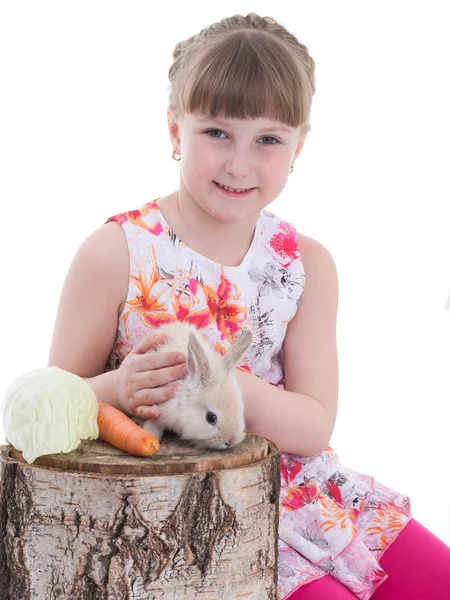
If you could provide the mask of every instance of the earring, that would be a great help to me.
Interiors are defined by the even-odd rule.
[[[174,160],[179,161],[181,160],[181,155],[179,158],[175,158],[175,150],[172,155],[172,157]]]
[[[294,168],[294,167],[292,163],[291,168],[289,172],[290,175],[292,173]]]

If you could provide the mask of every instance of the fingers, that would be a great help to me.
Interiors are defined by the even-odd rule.
[[[160,344],[164,343],[166,340],[166,335],[162,334],[157,334],[154,332],[152,332],[147,335],[143,337],[133,350],[130,352],[137,354],[144,354],[150,350],[153,349]]]
[[[163,402],[174,397],[180,385],[175,383],[157,388],[147,389],[142,389],[136,392],[134,400],[136,407],[134,410],[135,414],[143,418],[156,418],[159,416],[160,412],[159,408],[154,404],[156,403]]]
[[[172,367],[168,367],[160,369],[140,372],[136,372],[135,377],[135,389],[158,388],[156,387],[167,385],[184,378],[189,373],[186,365],[182,364]]]
[[[129,407],[134,415],[145,419],[156,418],[160,415],[160,410],[156,404],[173,398],[180,384],[176,382],[184,377],[189,373],[186,364],[187,358],[184,354],[177,352],[152,351],[159,345],[164,344],[167,338],[164,334],[157,334],[152,332],[142,338],[140,342],[125,360],[120,368],[128,367],[124,373],[124,388],[122,394],[125,399],[124,404]]]
[[[150,406],[144,405],[140,405],[142,406],[137,407],[135,411],[136,415],[145,419],[153,419],[157,418],[160,414],[160,412],[159,408],[155,405]]]
[[[134,367],[137,372],[143,372],[161,369],[167,367],[171,367],[175,365],[185,364],[187,359],[184,354],[176,352],[150,352],[150,353],[139,355],[141,356],[135,358]]]

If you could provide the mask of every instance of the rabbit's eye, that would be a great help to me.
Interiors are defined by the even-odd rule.
[[[206,418],[207,422],[214,425],[217,421],[217,417],[215,413],[211,412],[209,412],[206,414]]]

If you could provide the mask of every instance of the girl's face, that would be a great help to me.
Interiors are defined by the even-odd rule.
[[[256,215],[279,195],[285,186],[291,165],[300,153],[307,134],[298,128],[289,127],[280,122],[267,119],[254,119],[209,118],[197,113],[184,115],[177,121],[169,110],[168,114],[169,130],[175,152],[181,156],[181,179],[180,192],[188,202],[193,202],[219,221],[230,223],[248,219]],[[237,190],[253,188],[249,194],[232,196],[221,190],[218,183]]]

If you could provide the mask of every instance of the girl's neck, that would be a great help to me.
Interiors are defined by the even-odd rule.
[[[254,216],[251,221],[232,223],[219,222],[194,203],[185,206],[177,191],[158,199],[157,203],[166,221],[177,237],[185,244],[198,253],[213,261],[226,266],[240,266],[250,247],[254,236],[256,223],[258,215]]]

